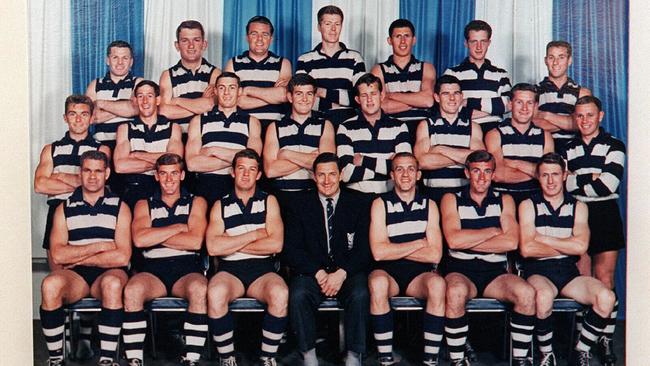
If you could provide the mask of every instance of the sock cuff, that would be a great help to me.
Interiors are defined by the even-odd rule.
[[[123,317],[124,322],[137,322],[141,321],[146,320],[145,310],[139,310],[141,311],[129,312],[124,312],[124,319]]]
[[[382,333],[389,332],[393,330],[393,313],[391,309],[387,313],[383,314],[376,315],[371,313],[371,318],[375,333]]]
[[[229,310],[225,315],[219,318],[214,318],[210,317],[208,318],[209,328],[212,334],[217,335],[228,333],[234,329],[234,323],[233,316]]]
[[[468,325],[468,319],[466,314],[464,314],[464,315],[458,318],[451,318],[445,317],[444,321],[446,327],[454,329],[455,328],[460,328],[464,327]]]
[[[423,314],[423,322],[422,320],[423,330],[426,332],[435,333],[440,333],[444,326],[445,318],[440,316],[433,315],[425,311]]]
[[[47,329],[57,327],[63,325],[65,322],[65,312],[62,306],[58,308],[53,310],[46,310],[41,307],[39,309],[42,327]]]
[[[280,333],[284,331],[286,327],[288,322],[288,316],[281,317],[277,317],[267,312],[266,312],[263,319],[262,326],[263,329],[270,331],[274,333]]]
[[[537,332],[547,331],[551,329],[552,328],[553,320],[553,316],[552,314],[548,317],[543,319],[537,318],[535,318],[535,328]]]
[[[592,308],[585,314],[583,322],[598,330],[602,331],[605,326],[606,326],[607,322],[606,318],[604,318],[599,315]]]
[[[535,316],[533,315],[527,315],[523,314],[513,311],[511,314],[511,323],[523,326],[533,326],[535,323]]]

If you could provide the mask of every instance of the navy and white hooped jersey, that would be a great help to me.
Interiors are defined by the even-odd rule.
[[[511,86],[507,71],[491,64],[489,60],[485,59],[483,65],[479,68],[466,57],[459,65],[450,68],[445,71],[443,75],[452,75],[459,79],[464,98],[467,100],[467,107],[470,109],[480,110],[491,115],[474,120],[479,124],[488,123],[498,123],[501,119],[502,115],[507,112],[507,108]]]
[[[232,63],[234,72],[240,79],[240,83],[241,87],[249,87],[247,86],[267,88],[273,87],[279,78],[282,65],[284,58],[273,53],[269,52],[266,58],[258,62],[249,56],[249,51],[246,51],[240,55],[232,58]],[[268,104],[268,105],[243,111],[261,120],[268,121],[276,121],[280,120],[286,111],[286,106],[282,104]]]
[[[204,90],[208,87],[212,74],[216,67],[212,65],[206,60],[202,59],[201,64],[195,72],[183,66],[181,60],[175,65],[168,69],[172,87],[172,97],[176,98],[183,97],[181,98],[196,99],[202,97]],[[183,134],[187,134],[188,124],[192,117],[172,120],[181,126]]]
[[[579,96],[581,87],[570,78],[567,79],[566,83],[559,88],[546,76],[538,85],[539,91],[539,97],[538,110],[566,116],[571,115],[575,109],[575,105]],[[570,140],[576,136],[575,131],[560,130],[552,133],[554,140]]]
[[[394,93],[416,93],[421,91],[421,87],[424,69],[424,62],[417,59],[413,55],[405,67],[401,68],[393,62],[393,57],[391,54],[385,62],[379,64],[384,80],[384,86],[387,92]],[[412,108],[408,110],[389,115],[403,122],[415,121],[419,121],[428,117],[429,113],[427,109],[421,108]]]
[[[101,144],[88,134],[85,139],[78,141],[73,140],[69,135],[69,132],[66,132],[63,138],[51,144],[51,156],[53,164],[52,173],[80,174],[80,156],[85,152],[98,150]],[[48,202],[56,200],[63,200],[69,197],[72,192],[48,196]]]
[[[490,188],[481,205],[479,205],[470,197],[469,187],[467,187],[456,194],[456,206],[459,216],[461,229],[481,229],[495,227],[501,227],[500,217],[503,209],[502,196],[499,192],[495,192]],[[451,257],[462,260],[480,259],[487,262],[496,263],[505,262],[507,259],[506,253],[488,253],[469,250],[461,250],[449,249],[448,252]]]
[[[507,159],[518,160],[532,163],[536,163],[540,160],[544,153],[545,135],[543,130],[531,123],[526,131],[522,133],[514,127],[510,118],[508,118],[497,129],[501,137],[501,146],[503,157]],[[534,190],[539,187],[537,179],[531,178],[530,180],[518,183],[495,183],[495,190],[505,192],[517,192]]]
[[[128,123],[128,138],[131,152],[140,151],[154,153],[166,152],[167,148],[172,132],[172,122],[168,120],[162,115],[158,115],[156,123],[150,128],[138,117]],[[138,183],[142,176],[153,176],[154,170],[152,169],[143,173],[127,174],[127,181],[131,183]]]
[[[359,113],[339,126],[336,137],[337,152],[342,166],[342,181],[346,183],[348,188],[365,193],[384,193],[390,191],[393,187],[393,183],[389,176],[391,159],[394,154],[400,152],[411,152],[408,129],[405,124],[387,116],[382,112],[381,116],[373,126]],[[363,156],[362,166],[355,166],[353,162],[354,156],[357,152]]]
[[[325,119],[317,112],[312,112],[314,113],[301,124],[292,119],[290,115],[287,115],[281,120],[275,123],[279,149],[285,149],[302,153],[311,153],[318,150],[325,125]],[[275,178],[274,185],[277,189],[284,191],[300,191],[314,188],[313,174],[309,169],[301,168],[300,170],[285,176]]]
[[[316,79],[318,87],[326,89],[326,98],[318,98],[318,103],[315,109],[322,112],[326,111],[332,108],[332,104],[335,103],[343,107],[354,106],[354,84],[366,71],[365,63],[360,53],[354,50],[348,49],[343,43],[339,42],[341,49],[331,57],[322,52],[322,43],[320,43],[312,50],[300,56],[297,61],[295,74],[306,73]]]
[[[567,143],[565,155],[567,162],[567,168],[570,173],[566,183],[567,191],[579,200],[585,202],[618,199],[620,183],[623,178],[626,155],[625,144],[600,128],[598,135],[587,145],[579,136]],[[597,179],[593,181],[593,174],[600,174]]]
[[[246,205],[238,198],[233,190],[221,199],[221,213],[224,224],[224,230],[227,235],[234,236],[244,234],[259,229],[266,229],[267,202],[268,194],[258,189],[257,189]],[[256,255],[239,252],[234,253],[226,256],[220,257],[220,259],[232,261],[259,258],[267,258],[271,255]]]
[[[170,208],[162,199],[160,190],[157,190],[155,194],[147,200],[149,208],[149,212],[152,228],[157,228],[169,226],[175,224],[188,224],[193,202],[194,196],[188,192],[182,189],[180,198]],[[157,258],[166,258],[183,256],[188,255],[197,255],[198,253],[194,251],[174,249],[167,247],[162,243],[156,245],[143,250],[143,256],[150,259]]]
[[[238,109],[228,117],[216,106],[209,112],[202,114],[200,119],[201,125],[202,147],[214,147],[214,146],[232,149],[241,150],[246,149],[250,134],[250,116]],[[200,173],[200,175],[209,174],[225,176],[230,174],[232,168],[230,166],[210,172]]]
[[[115,237],[115,231],[120,208],[121,198],[105,189],[103,196],[99,198],[95,204],[91,205],[84,201],[83,197],[82,188],[78,187],[64,203],[64,214],[68,231],[68,243],[71,245],[84,245],[99,242],[110,241],[114,241]]]
[[[116,83],[111,79],[109,71],[103,78],[97,78],[95,85],[96,100],[118,101],[116,100],[130,100],[136,83],[137,77],[129,72],[125,77],[121,79]],[[118,116],[104,122],[94,124],[94,138],[99,141],[108,143],[111,148],[114,148],[116,137],[117,129],[120,124],[132,120],[132,118],[126,118]]]
[[[429,205],[429,200],[417,190],[413,200],[409,203],[402,201],[395,191],[391,190],[380,197],[384,203],[386,227],[389,240],[393,243],[405,243],[416,240],[426,238],[426,230],[428,221]]]
[[[464,148],[469,149],[472,135],[471,109],[461,108],[455,121],[447,121],[440,113],[438,108],[435,108],[432,117],[427,119],[428,131],[430,138],[430,147],[440,145],[458,148]],[[433,188],[455,188],[465,186],[467,183],[463,164],[458,164],[433,170],[422,170],[423,183],[425,186]]]
[[[562,204],[556,209],[545,199],[541,193],[533,194],[530,198],[533,204],[535,212],[535,222],[536,232],[542,235],[558,238],[567,238],[573,236],[573,231],[577,201],[569,194],[565,192]],[[561,255],[557,256],[534,259],[541,260],[567,258],[567,255]],[[579,256],[572,256],[577,260]]]

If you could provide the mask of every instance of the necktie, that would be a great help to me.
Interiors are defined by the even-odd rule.
[[[327,198],[327,204],[326,209],[327,217],[328,237],[327,244],[328,254],[332,253],[331,252],[330,242],[331,242],[333,235],[333,213],[334,215],[333,199],[331,198]]]

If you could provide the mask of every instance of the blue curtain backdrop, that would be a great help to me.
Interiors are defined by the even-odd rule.
[[[112,40],[125,40],[133,46],[135,60],[132,70],[135,75],[144,75],[144,69],[144,11],[143,0],[117,0],[107,1],[85,0],[71,0],[71,6],[72,68],[73,93],[84,93],[89,82],[93,79],[104,75],[107,70],[105,62],[106,47]]]
[[[435,1],[411,0],[400,0],[400,17],[408,19],[415,25],[417,41],[414,50],[414,55],[421,60],[433,63],[436,69],[437,75],[441,75],[446,69],[459,63],[466,57],[463,32],[465,25],[474,18],[475,10],[474,1],[447,1],[439,0]]]
[[[591,89],[593,95],[602,100],[605,115],[602,125],[607,131],[627,143],[627,128],[628,124],[627,111],[628,39],[628,1],[578,0],[570,1],[555,0],[553,7],[553,38],[569,41],[573,47],[572,77],[580,84]],[[620,303],[619,318],[624,318],[625,310],[625,274],[626,270],[625,251],[622,251],[618,261],[616,275],[616,288]],[[621,197],[619,201],[624,219],[626,212],[627,190],[627,178],[621,184]]]
[[[311,48],[312,12],[312,1],[294,0],[224,0],[224,9],[223,50],[223,65],[231,58],[248,49],[248,44],[245,37],[246,33],[245,27],[249,19],[256,15],[262,15],[268,17],[274,26],[274,38],[270,48],[271,51],[290,60],[294,68],[298,57]]]

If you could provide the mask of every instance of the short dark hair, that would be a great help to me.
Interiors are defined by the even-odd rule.
[[[141,80],[141,81],[137,83],[134,89],[133,94],[135,96],[140,88],[145,86],[149,86],[153,88],[156,96],[160,96],[160,88],[158,84],[153,81],[149,80]]]
[[[549,49],[553,47],[560,48],[565,48],[567,51],[569,57],[573,56],[572,55],[572,48],[571,44],[565,41],[561,40],[556,40],[554,41],[550,41],[546,46],[546,53],[548,54]]]
[[[363,75],[357,80],[357,81],[354,86],[355,91],[355,95],[358,95],[358,89],[361,84],[370,85],[377,83],[378,85],[378,89],[380,92],[383,90],[383,86],[381,81],[378,77],[371,73],[367,73]]]
[[[468,155],[465,162],[465,169],[469,169],[471,163],[484,162],[492,162],[496,167],[496,163],[493,155],[485,150],[475,150]]]
[[[602,111],[602,103],[599,98],[596,97],[591,95],[585,95],[587,96],[580,97],[577,101],[575,105],[582,105],[591,104],[591,103],[595,104],[599,111],[599,112]]]
[[[104,152],[97,150],[90,150],[83,152],[79,159],[80,165],[80,167],[83,167],[85,161],[88,160],[96,160],[101,161],[105,164],[104,165],[105,168],[109,168],[109,161],[108,157]]]
[[[545,154],[540,158],[540,159],[536,166],[536,173],[538,174],[539,173],[539,169],[542,164],[555,164],[560,166],[563,173],[564,172],[566,171],[566,163],[563,157],[559,154],[555,152],[550,152]]]
[[[92,99],[85,95],[74,94],[69,96],[65,99],[64,109],[64,113],[67,113],[70,106],[74,104],[83,104],[88,105],[90,109],[90,113],[92,114],[94,110],[94,104],[92,100]]]
[[[201,33],[202,38],[205,38],[205,33],[204,29],[202,25],[199,21],[193,20],[186,20],[182,22],[181,22],[177,28],[176,31],[176,39],[178,42],[180,35],[180,33],[182,29],[199,29]]]
[[[528,83],[518,83],[512,87],[511,92],[510,90],[511,99],[515,97],[514,96],[515,92],[522,91],[526,91],[534,93],[535,97],[535,101],[538,102],[539,100],[539,96],[538,89],[535,85]]]
[[[394,162],[396,159],[401,158],[411,158],[415,160],[416,164],[416,168],[419,169],[419,162],[415,155],[413,153],[406,151],[395,153],[391,159],[391,163]],[[393,165],[391,164],[391,171],[393,171]]]
[[[180,169],[183,170],[185,165],[183,159],[180,155],[173,153],[166,153],[158,157],[155,163],[154,168],[157,172],[159,170],[160,166],[167,165],[176,165],[176,164],[180,165]]]
[[[269,18],[260,15],[256,15],[249,19],[249,20],[246,25],[246,34],[248,34],[250,26],[253,23],[259,23],[268,25],[270,28],[270,32],[271,36],[273,35],[274,31],[274,27],[272,23]]]
[[[392,22],[389,27],[388,34],[389,37],[392,37],[393,30],[396,28],[403,28],[408,27],[411,31],[413,36],[415,36],[415,28],[411,21],[407,20],[409,19],[400,18]]]
[[[464,34],[465,40],[468,40],[470,31],[486,31],[488,36],[488,39],[491,39],[492,31],[492,29],[490,25],[486,22],[482,20],[472,20],[465,26],[464,30]]]
[[[462,87],[458,78],[452,75],[442,75],[436,80],[434,88],[434,93],[438,94],[440,93],[441,85],[446,84],[456,84],[460,86],[462,91]]]
[[[230,72],[227,71],[223,72],[217,77],[215,81],[215,85],[223,78],[232,78],[236,79],[238,87],[241,85],[241,81],[238,75],[233,72]]]
[[[287,86],[288,93],[292,93],[295,87],[300,86],[308,85],[313,86],[314,90],[318,89],[317,88],[317,82],[313,77],[308,74],[304,73],[300,73],[294,75],[289,82]]]
[[[342,10],[338,7],[334,5],[328,5],[319,9],[317,16],[318,23],[320,23],[324,15],[329,14],[334,15],[338,15],[341,17],[341,21],[345,20],[344,19],[344,15]]]
[[[239,151],[234,155],[231,167],[234,169],[236,166],[238,159],[243,158],[247,158],[255,160],[257,161],[259,171],[262,171],[262,160],[259,154],[254,150],[249,148],[245,148],[245,149]]]
[[[319,164],[330,163],[336,163],[337,167],[340,171],[342,167],[337,155],[335,153],[329,152],[323,152],[325,153],[320,153],[315,159],[312,165],[312,171],[315,172],[317,167]]]
[[[117,40],[113,41],[107,46],[106,53],[107,56],[110,56],[111,49],[115,47],[120,48],[128,48],[132,57],[133,57],[133,51],[132,47],[128,42],[121,40]]]

